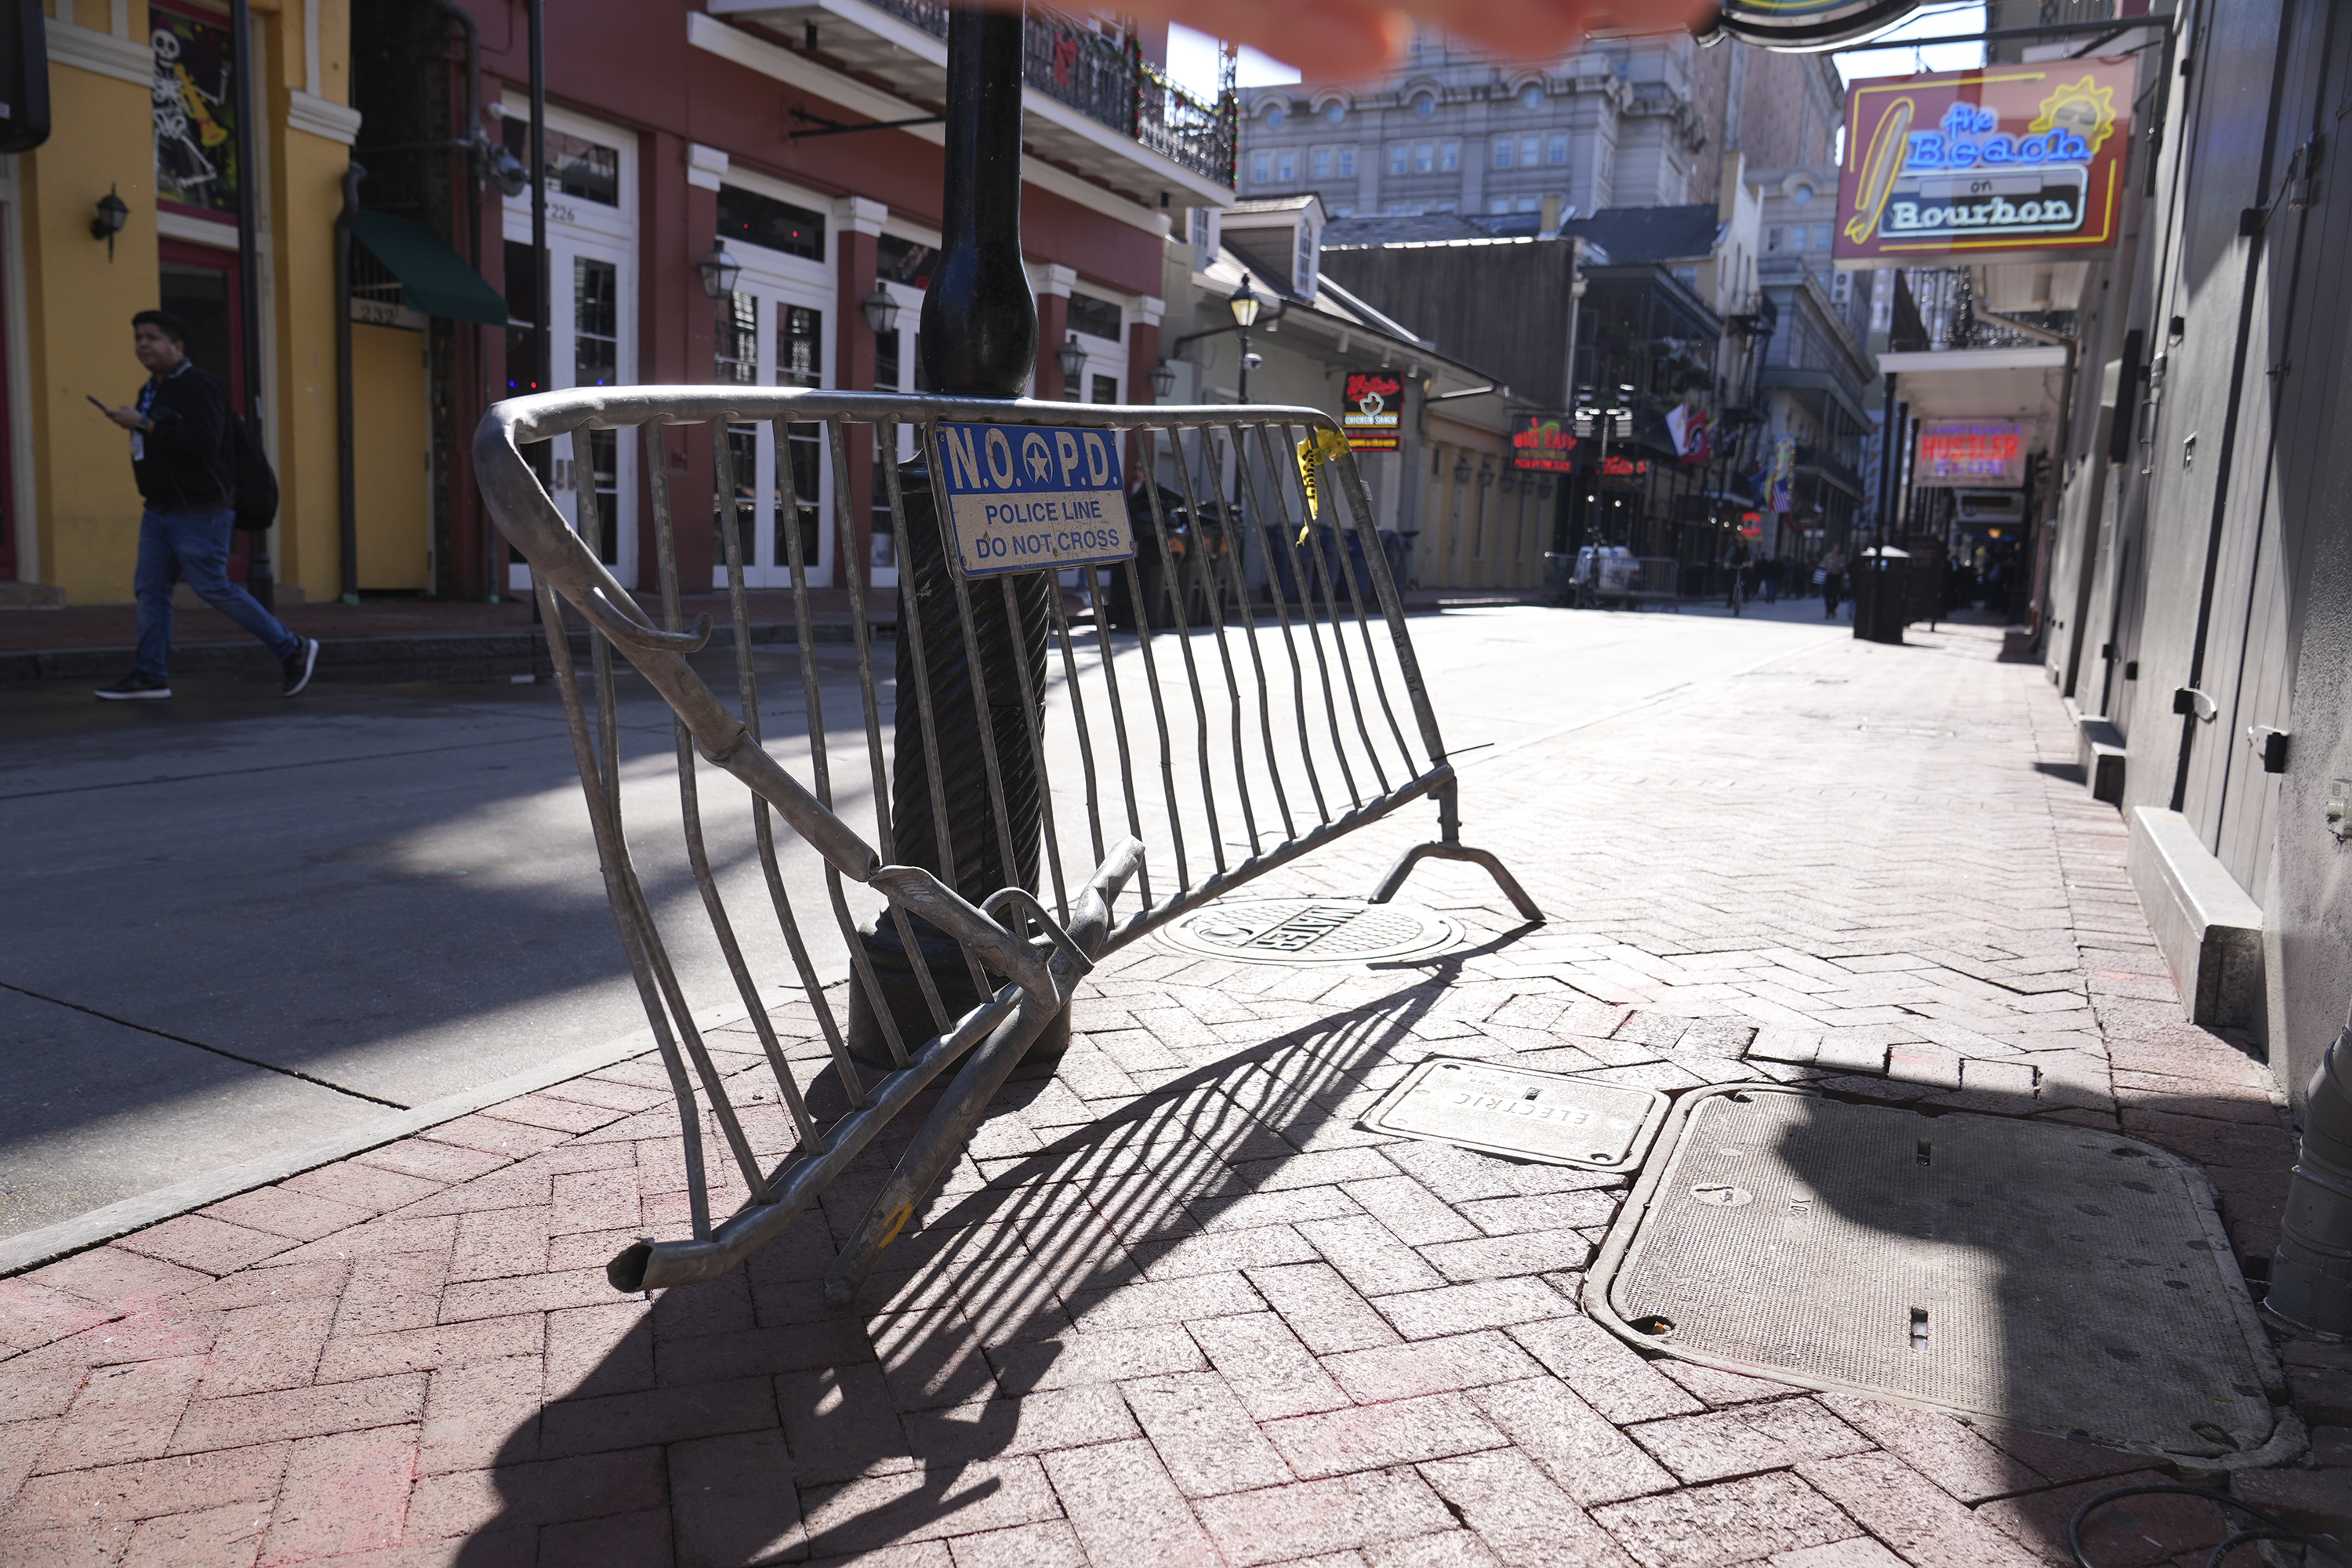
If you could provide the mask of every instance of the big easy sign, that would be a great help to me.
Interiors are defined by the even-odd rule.
[[[2132,59],[2066,59],[1856,82],[1850,88],[1834,259],[1847,268],[2061,257],[2112,247],[2119,238],[2136,66]]]
[[[1575,449],[1580,445],[1571,421],[1558,416],[1527,415],[1520,417],[1511,436],[1513,467],[1518,470],[1569,473],[1576,468]]]

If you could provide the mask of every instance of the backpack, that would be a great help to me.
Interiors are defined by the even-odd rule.
[[[232,415],[229,421],[235,489],[235,527],[253,533],[267,531],[276,519],[279,499],[278,482],[266,453],[247,417]]]

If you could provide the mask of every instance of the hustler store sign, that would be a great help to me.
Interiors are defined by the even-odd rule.
[[[1850,89],[1834,258],[1842,266],[1932,265],[1948,258],[1973,263],[2062,256],[2112,247],[2119,237],[2136,65],[2129,59],[2063,60],[1857,82]]]
[[[1916,487],[1965,487],[2017,488],[2024,484],[2027,427],[2011,421],[1937,419],[1922,422],[1912,480]]]

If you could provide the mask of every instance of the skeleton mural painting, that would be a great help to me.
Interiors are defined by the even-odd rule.
[[[152,93],[158,197],[163,201],[216,212],[236,213],[237,206],[232,40],[226,28],[155,6],[151,13],[154,71]]]

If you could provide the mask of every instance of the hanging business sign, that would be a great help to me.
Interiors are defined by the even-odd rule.
[[[1405,383],[1402,374],[1385,370],[1350,372],[1347,374],[1340,419],[1353,451],[1394,451],[1400,447],[1405,399]]]
[[[1834,258],[1845,268],[2053,258],[2111,248],[2119,236],[2136,65],[2131,59],[2067,59],[1863,81],[1850,87]]]
[[[1747,43],[1769,47],[1806,48],[1876,35],[1915,9],[1916,0],[1719,0],[1712,29]]]
[[[1602,458],[1599,466],[1603,484],[1611,488],[1632,489],[1640,487],[1646,479],[1651,466],[1649,460],[1612,455]]]
[[[1132,558],[1137,545],[1129,523],[1117,434],[1100,430],[944,424],[938,428],[958,565],[967,576],[1109,563]]]
[[[1914,488],[2021,488],[2025,482],[2027,427],[2011,420],[1924,420],[1920,429],[1912,477]]]
[[[1574,452],[1580,442],[1570,420],[1559,416],[1523,415],[1511,437],[1513,466],[1516,469],[1549,472],[1570,472],[1576,467]]]

